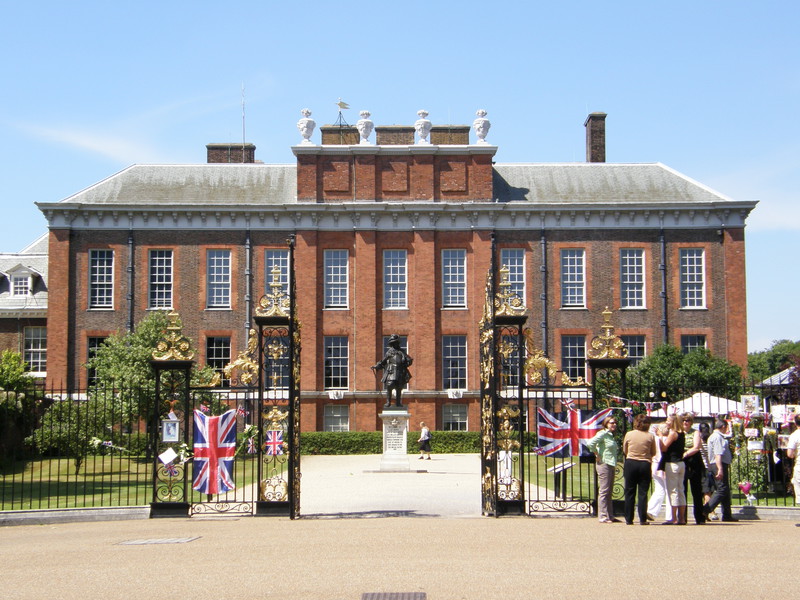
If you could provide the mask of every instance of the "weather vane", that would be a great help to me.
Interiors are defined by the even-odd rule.
[[[343,117],[342,110],[346,110],[350,108],[349,104],[345,102],[339,97],[336,104],[339,109],[337,121],[334,123],[340,127],[349,127],[349,125]]]

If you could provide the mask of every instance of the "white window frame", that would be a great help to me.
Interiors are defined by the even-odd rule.
[[[348,405],[340,404],[326,404],[323,408],[323,431],[334,432],[344,432],[350,430],[350,411]]]
[[[47,368],[47,328],[42,326],[30,326],[24,328],[24,345],[23,358],[31,374],[45,376]]]
[[[468,431],[468,406],[465,404],[447,403],[442,406],[442,427],[444,431]]]
[[[442,385],[443,389],[458,389],[463,390],[467,389],[468,381],[468,358],[467,335],[443,335],[441,340],[442,348]]]
[[[206,254],[206,309],[231,309],[231,267],[232,253],[230,249],[218,248],[216,249],[207,249]]]
[[[695,350],[702,349],[704,350],[708,348],[708,340],[706,334],[682,334],[680,339],[681,341],[681,351],[683,354],[687,354]],[[690,344],[689,341],[696,342],[702,340],[702,346],[695,343]]]
[[[104,343],[108,336],[89,336],[87,339],[87,362],[92,360],[95,356],[98,348]],[[95,369],[87,367],[87,385],[92,386],[98,383],[97,376]]]
[[[641,248],[622,248],[619,252],[620,280],[620,309],[646,309],[646,285],[645,262],[645,250]]]
[[[32,276],[26,273],[22,275],[14,274],[10,275],[10,296],[15,297],[28,297],[32,295]]]
[[[562,372],[566,374],[570,379],[575,380],[580,377],[586,380],[586,335],[574,334],[576,335],[561,335],[561,352]]]
[[[388,249],[383,251],[383,284],[384,298],[383,305],[384,309],[408,309],[408,276],[407,251],[403,249]]]
[[[586,308],[586,253],[584,248],[563,248],[560,252],[561,278],[561,308]]]
[[[626,348],[628,351],[628,357],[632,359],[630,365],[631,367],[635,366],[645,358],[647,354],[647,341],[645,335],[637,334],[632,335],[620,335],[621,340],[626,344]],[[637,350],[635,354],[631,354],[631,348],[635,348]],[[637,343],[633,344],[628,343],[635,339]],[[641,352],[638,351],[640,348]]]
[[[324,362],[323,383],[324,389],[329,390],[340,389],[349,390],[349,340],[347,336],[324,336]],[[337,374],[332,374],[335,369]],[[327,374],[330,369],[331,375]]]
[[[231,361],[231,338],[228,336],[206,336],[206,365],[210,367],[220,375],[220,380],[223,387],[230,387],[230,379],[225,377],[224,369]]]
[[[508,281],[511,285],[508,291],[516,292],[523,304],[526,305],[526,287],[525,250],[522,248],[502,248],[500,252],[500,265],[508,268]]]
[[[88,296],[90,309],[114,309],[114,302],[115,254],[113,250],[107,249],[89,249],[88,282],[89,291]]]
[[[270,293],[273,280],[273,270],[276,266],[279,271],[279,281],[283,293],[288,296],[290,294],[289,267],[289,251],[285,249],[266,249],[264,257],[265,273],[265,293]]]
[[[345,249],[328,249],[323,252],[324,272],[324,308],[329,309],[347,309],[349,305],[349,251]]]
[[[451,249],[443,249],[441,253],[442,291],[442,302],[443,308],[466,308],[467,304],[466,283],[467,279],[466,258],[466,249],[461,249],[453,248]]]
[[[679,249],[680,277],[680,309],[703,309],[707,307],[706,300],[705,248],[683,248]]]
[[[150,249],[148,255],[148,309],[171,309],[173,305],[173,291],[174,255],[172,249]]]

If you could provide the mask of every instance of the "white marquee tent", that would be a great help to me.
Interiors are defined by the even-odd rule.
[[[715,415],[723,415],[742,412],[742,403],[737,401],[729,400],[724,398],[713,396],[705,392],[697,392],[691,396],[668,406],[666,413],[662,408],[649,414],[655,418],[663,418],[670,414],[676,413],[692,412],[695,416],[702,417],[711,417]]]

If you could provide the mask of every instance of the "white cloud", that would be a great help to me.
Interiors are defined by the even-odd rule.
[[[58,128],[33,125],[21,125],[20,128],[29,134],[41,139],[91,153],[121,163],[126,164],[148,162],[162,162],[157,149],[148,143],[140,141],[122,131],[100,133],[96,131],[69,127]]]

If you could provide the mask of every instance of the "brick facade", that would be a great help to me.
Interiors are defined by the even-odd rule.
[[[478,329],[494,233],[497,249],[514,248],[524,250],[524,298],[534,339],[561,366],[562,335],[585,336],[587,342],[598,333],[604,307],[612,309],[617,335],[644,335],[649,353],[665,339],[679,346],[682,335],[703,335],[714,354],[744,365],[746,361],[746,319],[743,224],[722,228],[691,213],[690,228],[669,224],[660,207],[627,209],[624,215],[612,205],[602,206],[598,217],[589,216],[597,207],[540,209],[534,202],[505,206],[497,203],[495,146],[468,145],[469,127],[434,127],[439,144],[413,145],[413,127],[376,127],[379,145],[309,145],[293,147],[296,158],[296,196],[281,204],[208,209],[200,218],[189,217],[184,227],[176,208],[171,226],[154,227],[150,216],[133,228],[60,228],[51,224],[50,244],[49,381],[79,387],[86,383],[87,338],[108,335],[142,319],[148,312],[148,258],[150,250],[173,250],[173,308],[181,314],[185,334],[197,344],[200,363],[205,360],[205,339],[214,336],[230,336],[232,359],[246,346],[249,309],[267,289],[265,250],[286,248],[288,234],[295,234],[296,310],[302,326],[302,430],[323,429],[325,405],[347,405],[350,430],[379,430],[383,391],[371,368],[383,355],[383,338],[394,332],[407,338],[413,377],[403,399],[412,412],[412,428],[422,420],[441,430],[444,407],[450,404],[466,405],[468,429],[479,429]],[[88,306],[88,255],[93,248],[114,251],[114,307],[96,310]],[[680,248],[703,250],[706,305],[689,309],[680,307]],[[635,248],[644,252],[644,306],[621,310],[620,250]],[[324,345],[326,336],[344,336],[348,342],[348,386],[341,399],[330,398],[325,388]],[[208,251],[230,250],[231,307],[210,310],[206,303]],[[442,288],[443,250],[464,250],[466,257],[466,307],[445,307]],[[582,250],[585,263],[584,305],[561,307],[561,251],[567,249]],[[407,307],[384,308],[383,255],[386,250],[406,251]],[[466,336],[466,388],[451,398],[444,386],[442,336]],[[325,250],[347,250],[347,305],[325,308]],[[323,141],[338,133],[324,127]],[[678,224],[680,208],[669,214]],[[599,226],[584,226],[593,218]]]

